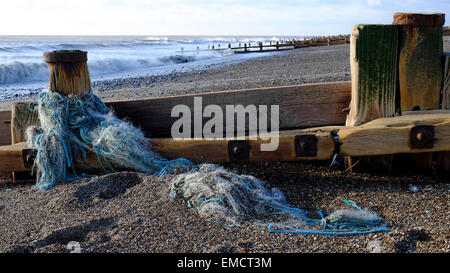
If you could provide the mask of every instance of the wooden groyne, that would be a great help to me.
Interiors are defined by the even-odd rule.
[[[190,50],[186,51],[183,47],[178,53],[190,52],[209,51],[217,51],[230,50],[236,53],[252,53],[263,52],[282,51],[289,50],[306,47],[327,46],[341,44],[350,44],[350,35],[338,35],[336,36],[318,37],[314,37],[310,39],[296,40],[298,39],[286,40],[251,43],[238,43],[237,46],[234,46],[230,43],[226,44],[208,45],[208,49],[200,49],[198,46],[196,50]]]

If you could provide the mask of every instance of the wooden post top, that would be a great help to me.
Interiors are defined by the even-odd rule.
[[[445,14],[441,13],[394,13],[393,18],[393,25],[405,25],[417,27],[442,27],[445,22]]]
[[[56,51],[44,52],[44,61],[48,63],[75,63],[86,62],[87,60],[87,51],[75,50],[54,50]]]
[[[90,91],[91,85],[87,64],[87,52],[79,50],[57,50],[44,53],[44,61],[47,62],[50,69],[49,90],[66,95],[74,95],[81,96]]]

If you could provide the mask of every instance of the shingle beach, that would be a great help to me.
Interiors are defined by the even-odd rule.
[[[196,211],[187,207],[183,201],[170,197],[169,176],[158,177],[134,172],[121,172],[55,185],[52,189],[44,191],[33,188],[34,181],[12,183],[8,174],[0,174],[0,252],[69,252],[67,245],[71,241],[80,242],[81,252],[202,252],[211,253],[284,252],[288,253],[321,252],[433,252],[450,253],[449,211],[450,189],[449,178],[435,171],[425,174],[410,173],[377,174],[359,173],[349,174],[343,165],[330,168],[330,162],[311,164],[276,162],[271,163],[228,163],[223,166],[234,172],[252,175],[265,181],[272,187],[277,187],[285,194],[288,202],[293,206],[307,210],[314,216],[319,209],[325,212],[345,206],[342,199],[348,199],[379,214],[390,231],[363,235],[335,236],[270,233],[266,227],[247,224],[228,229],[199,217]],[[203,70],[176,72],[166,75],[115,80],[94,83],[94,89],[103,101],[112,100],[187,94],[214,91],[350,80],[349,45],[299,49],[221,66],[211,66]],[[10,108],[11,101],[2,101],[0,109]],[[450,51],[450,41],[446,39],[443,50]]]

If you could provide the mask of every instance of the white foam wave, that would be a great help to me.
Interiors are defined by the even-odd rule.
[[[8,84],[20,82],[27,82],[44,80],[48,77],[49,71],[48,66],[45,62],[39,63],[27,63],[16,62],[6,65],[0,65],[0,84]]]
[[[105,58],[90,60],[88,61],[89,71],[92,76],[97,76],[148,68],[170,64],[175,64],[192,62],[217,57],[221,54],[216,54],[214,55],[175,55],[163,56],[155,59],[147,58]],[[48,80],[49,70],[47,64],[43,62],[37,63],[30,63],[14,62],[10,64],[0,64],[0,85],[9,84],[42,81]]]

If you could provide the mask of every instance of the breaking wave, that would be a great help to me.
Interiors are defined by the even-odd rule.
[[[170,64],[176,64],[192,62],[216,57],[221,55],[200,55],[196,56],[190,55],[176,55],[178,54],[155,58],[106,58],[90,60],[88,62],[89,70],[91,75],[94,76],[104,75],[128,71],[131,71]],[[48,66],[45,62],[35,63],[30,63],[15,62],[8,64],[0,64],[0,84],[10,84],[26,82],[44,81],[48,81],[49,70]]]

